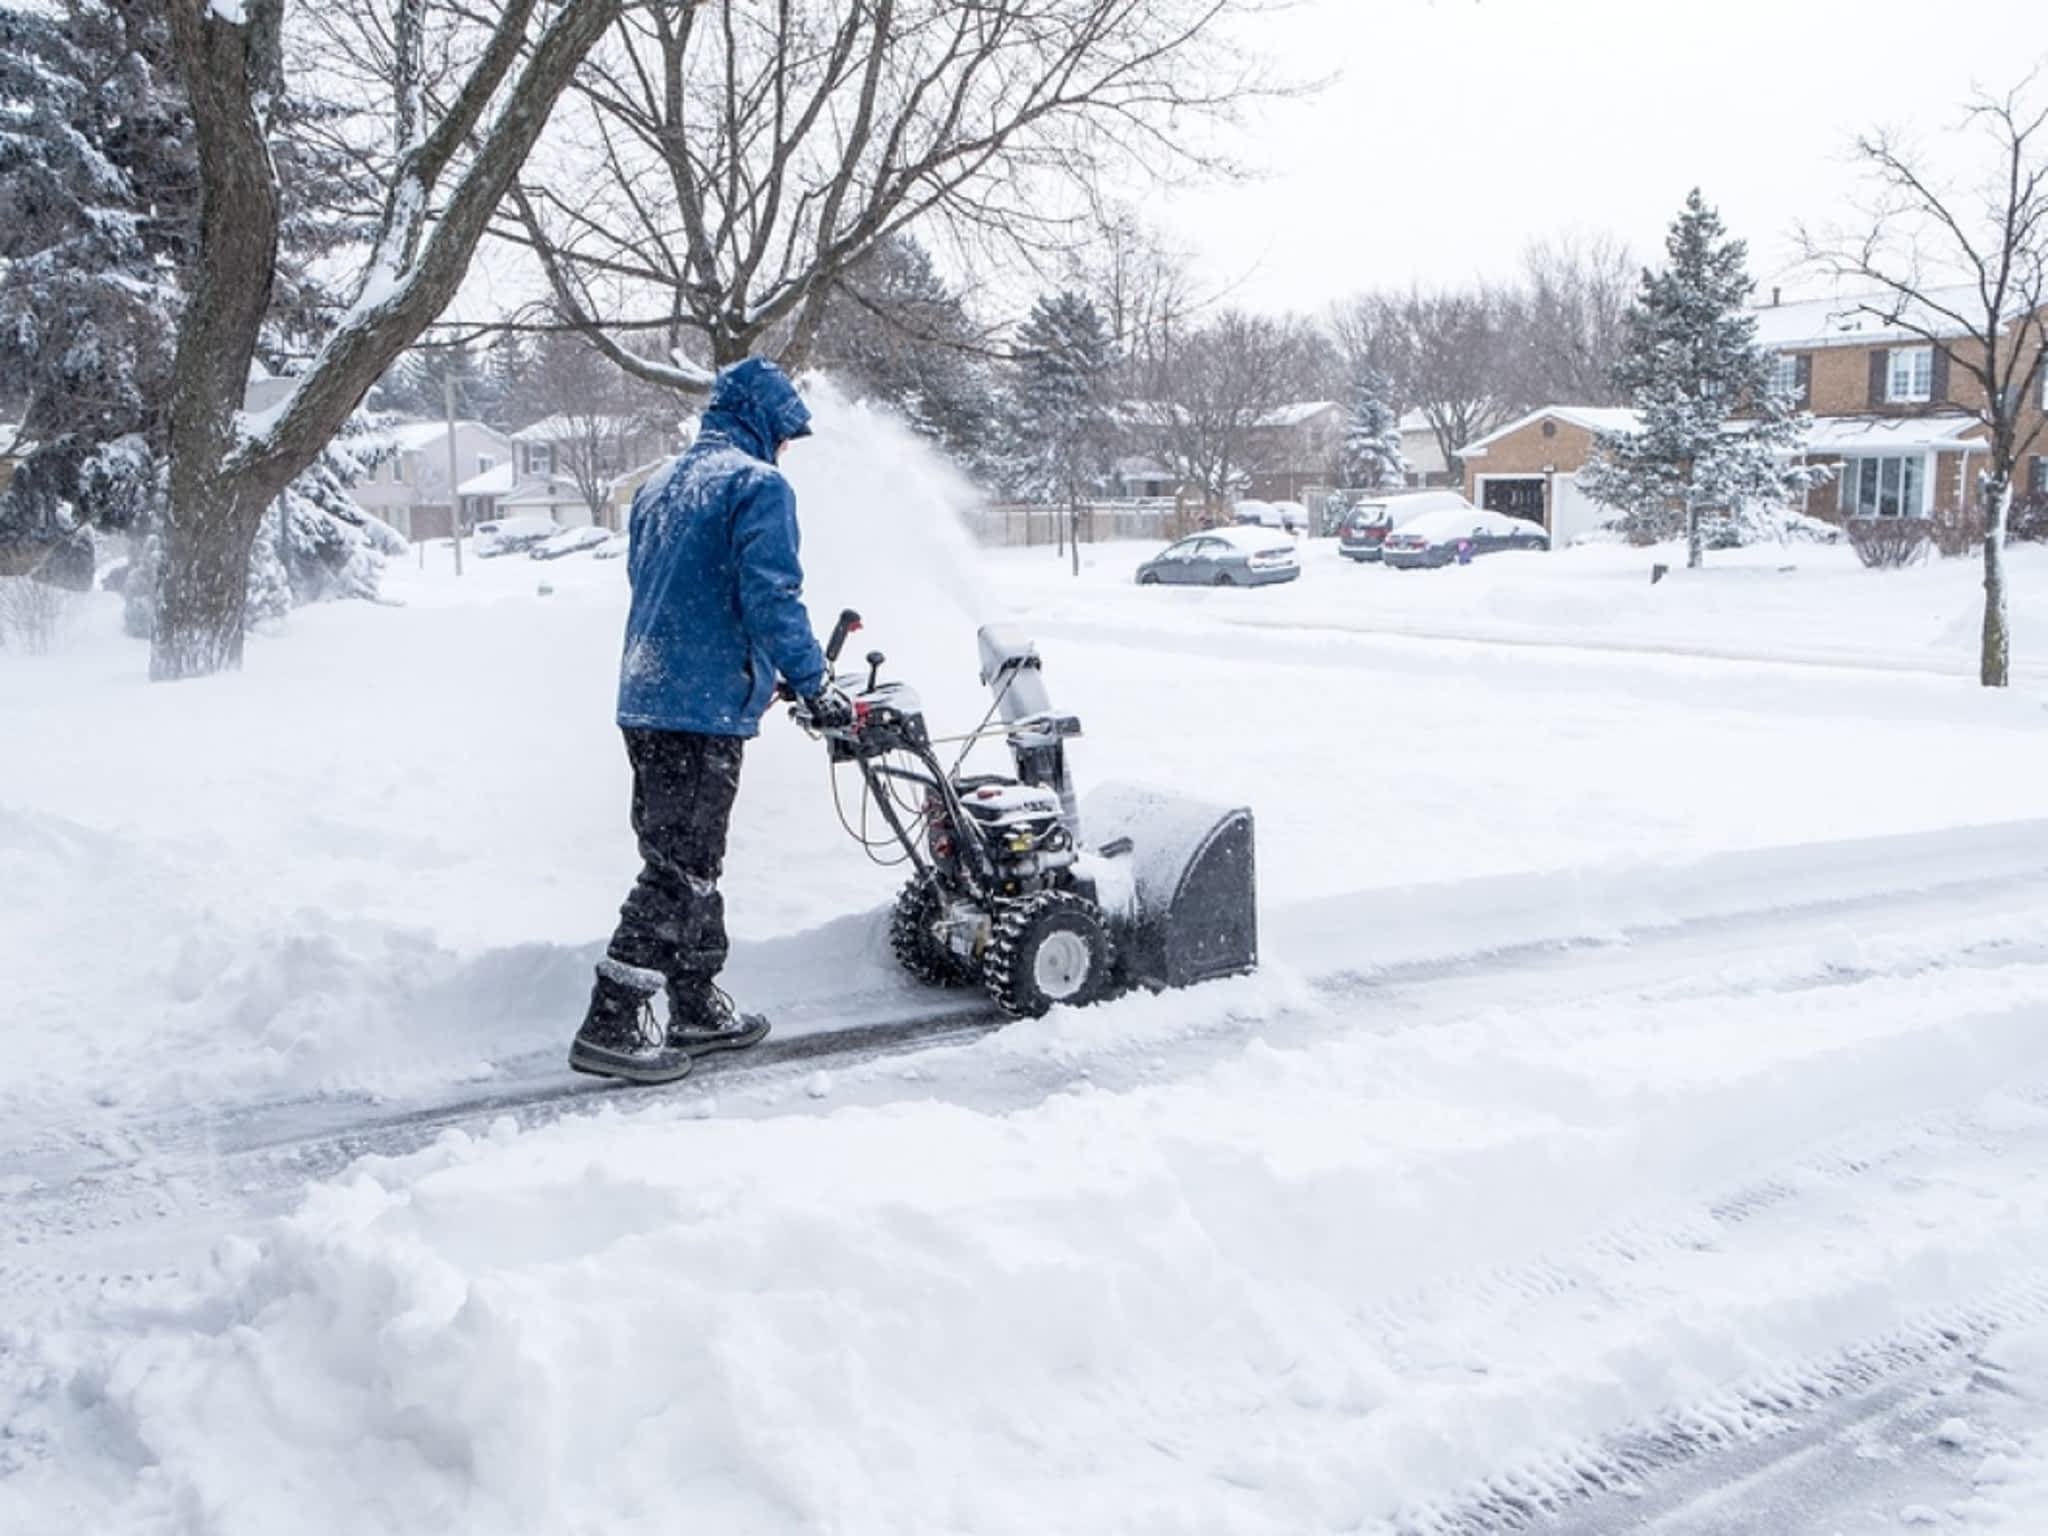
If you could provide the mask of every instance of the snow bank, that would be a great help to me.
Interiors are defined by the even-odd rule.
[[[94,1530],[243,1533],[840,1532],[1235,1531],[1415,1528],[1470,1481],[1509,1468],[1527,1491],[1570,1482],[1582,1437],[1646,1413],[1740,1414],[1739,1384],[1758,1377],[1793,1392],[1813,1362],[1948,1294],[1959,1271],[1986,1287],[2034,1274],[2048,1244],[2048,1175],[1947,1131],[1918,1129],[1753,1183],[1754,1169],[1918,1106],[1995,1098],[2035,1058],[2041,1011],[2007,1007],[2013,986],[1947,976],[1910,988],[1667,1004],[1651,1023],[1633,999],[1489,1010],[1426,1030],[1324,1037],[1297,1051],[1253,1042],[1212,1070],[1119,1094],[1082,1087],[1015,1114],[930,1102],[758,1122],[604,1114],[531,1134],[454,1135],[406,1160],[369,1160],[260,1237],[225,1245],[190,1301],[114,1318],[107,1334],[61,1342],[32,1432],[62,1424],[73,1457],[15,1485],[27,1508],[57,1478]],[[1880,1209],[1830,1197],[1874,1158],[1888,1168],[1882,1284],[1843,1253]],[[2048,1137],[2048,1114],[2010,1100],[1999,1138]],[[1961,1159],[1910,1177],[1933,1150]]]

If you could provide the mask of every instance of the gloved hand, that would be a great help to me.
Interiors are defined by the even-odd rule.
[[[854,714],[851,702],[843,691],[834,683],[828,680],[817,692],[801,702],[811,728],[821,730],[843,728],[853,723]]]

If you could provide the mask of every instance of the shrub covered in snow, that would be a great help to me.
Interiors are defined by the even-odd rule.
[[[1850,519],[1846,526],[1848,540],[1865,566],[1871,568],[1900,568],[1923,561],[1933,537],[1932,519],[1897,517],[1859,517]]]

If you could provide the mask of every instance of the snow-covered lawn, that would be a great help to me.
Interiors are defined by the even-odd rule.
[[[749,1087],[716,1076],[532,1129],[486,1121],[319,1181],[227,1155],[237,1118],[379,1094],[400,1107],[553,1070],[634,862],[609,697],[624,599],[622,562],[506,559],[393,570],[390,605],[302,611],[233,678],[153,688],[108,599],[88,604],[50,659],[0,653],[0,1041],[1,1189],[24,1215],[14,1256],[0,1253],[0,1529],[217,1532],[1094,1531],[1476,1529],[1490,1490],[1577,1497],[1630,1471],[1613,1438],[1663,1429],[1711,1448],[1818,1405],[1873,1348],[1899,1372],[1963,1367],[1957,1344],[1998,1334],[2011,1390],[2038,1402],[2048,1236],[2048,825],[2048,717],[2029,645],[2048,635],[2048,558],[2016,551],[2021,687],[1986,695],[1969,682],[1978,590],[1966,563],[1873,575],[1836,550],[1755,551],[1649,585],[1645,552],[1598,548],[1411,573],[1349,567],[1318,543],[1297,584],[1243,593],[1135,588],[1139,546],[1090,549],[1078,581],[1046,550],[975,553],[947,523],[950,480],[884,425],[840,408],[795,452],[815,617],[849,604],[940,723],[978,719],[973,625],[1006,616],[1037,632],[1054,698],[1083,717],[1078,775],[1157,781],[1255,808],[1268,965],[1258,977],[1016,1026],[975,1043]],[[774,718],[747,763],[727,875],[740,990],[816,1029],[837,994],[891,987],[872,914],[894,886],[839,830],[820,749]],[[1973,1440],[1977,1530],[2017,1514],[2046,1409]]]

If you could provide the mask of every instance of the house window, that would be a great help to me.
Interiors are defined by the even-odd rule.
[[[1840,477],[1840,507],[1845,515],[1855,517],[1925,516],[1925,457],[1920,455],[1851,457],[1843,461]]]
[[[476,460],[476,472],[480,474],[488,472],[495,467],[496,460],[494,455],[484,454],[478,454]]]
[[[405,479],[404,466],[404,455],[402,452],[393,456],[391,464],[391,482],[396,483],[404,483]]]
[[[1774,393],[1796,399],[1799,393],[1799,358],[1796,353],[1775,353],[1771,360],[1771,388]]]
[[[1927,402],[1931,399],[1933,370],[1933,350],[1930,346],[1891,349],[1887,377],[1887,401],[1894,403],[1912,403]]]
[[[548,475],[553,473],[552,445],[542,444],[530,444],[525,447],[526,461],[526,473],[535,475]]]

